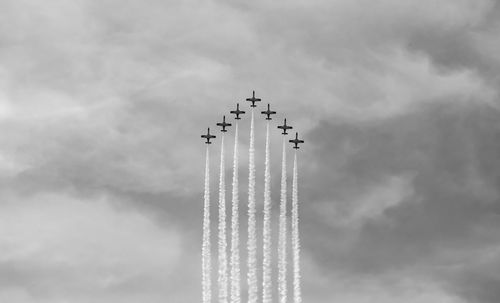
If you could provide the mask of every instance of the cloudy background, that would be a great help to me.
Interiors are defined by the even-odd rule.
[[[422,0],[248,1],[0,0],[0,302],[22,303],[201,302],[201,268],[200,264],[204,147],[198,135],[254,90],[300,129],[307,143],[300,152],[300,192],[302,224],[304,302],[492,303],[500,300],[500,99],[500,2],[491,0]],[[278,201],[279,169],[273,168],[273,200]],[[280,143],[278,138],[272,150],[274,166],[279,163]],[[264,136],[260,130],[256,136],[258,148],[262,148]],[[242,151],[247,147],[248,133],[242,131]],[[245,157],[242,153],[242,182],[246,181]],[[262,173],[262,158],[257,156],[258,172]]]

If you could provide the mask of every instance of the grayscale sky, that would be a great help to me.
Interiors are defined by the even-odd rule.
[[[260,97],[269,102],[299,130],[307,143],[300,151],[300,201],[304,303],[430,303],[497,303],[500,299],[500,2],[491,0],[386,0],[238,1],[0,0],[0,303],[64,303],[201,302],[200,249],[205,146],[198,136],[255,89]],[[248,139],[247,124],[241,127],[241,200],[244,205]],[[273,202],[278,201],[280,142],[277,133],[272,148]],[[264,122],[258,120],[256,146],[262,151]],[[213,146],[212,179],[216,182],[218,139]],[[263,182],[262,153],[257,153],[258,182]]]

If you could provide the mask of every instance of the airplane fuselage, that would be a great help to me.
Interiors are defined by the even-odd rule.
[[[252,102],[251,107],[256,107],[255,102],[260,102],[261,100],[260,98],[256,98],[255,95],[255,91],[253,91],[252,96],[251,98],[247,98],[246,101]]]
[[[205,143],[206,144],[211,144],[210,139],[216,138],[216,136],[215,135],[211,135],[210,132],[210,128],[207,129],[207,134],[205,135],[201,135],[201,138],[203,138],[207,140]]]
[[[223,122],[215,124],[218,126],[222,127],[222,131],[221,129],[222,132],[227,132],[226,127],[228,127],[232,125],[233,124],[227,123],[226,124],[225,117],[224,115],[223,118]]]
[[[298,137],[298,133],[296,133],[296,135],[295,139],[291,140],[288,141],[296,146],[292,147],[295,149],[299,149],[299,148],[298,144],[303,143],[305,142],[303,140],[299,140]]]
[[[288,135],[287,130],[292,129],[294,128],[292,126],[288,126],[286,123],[286,119],[284,119],[284,124],[277,127],[278,129],[282,129],[283,130],[282,134],[284,135]]]
[[[236,115],[235,119],[238,120],[242,119],[238,116],[246,113],[244,112],[246,111],[243,111],[239,110],[239,102],[237,105],[237,109],[233,111],[230,111],[231,114],[235,114]]]

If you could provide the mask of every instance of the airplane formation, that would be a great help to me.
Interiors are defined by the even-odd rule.
[[[283,130],[282,135],[288,135],[287,130],[293,129],[293,127],[287,124],[286,118],[285,117],[283,125],[280,125],[276,128]],[[275,111],[271,111],[270,104],[267,104],[267,111],[261,111],[261,114],[265,115],[267,120],[272,120],[271,115],[278,113]],[[210,128],[207,129],[207,134],[201,135],[201,139],[202,138],[206,139],[205,144],[209,144],[213,143],[209,140],[217,138],[216,136],[210,134]],[[298,137],[298,131],[294,139],[288,141],[293,144],[293,149],[299,149],[299,144],[304,143],[304,140],[300,140]],[[219,123],[216,123],[216,125],[222,127],[221,132],[227,132],[227,127],[232,126],[232,123],[227,123],[224,114],[223,121]],[[229,112],[235,115],[235,120],[241,120],[240,115],[246,114],[244,113],[246,112],[239,109],[239,103],[237,103],[237,109]],[[255,97],[255,91],[253,91],[251,99],[250,97],[245,100],[252,103],[250,107],[254,108],[258,106],[254,103],[259,101],[260,103],[261,99]]]

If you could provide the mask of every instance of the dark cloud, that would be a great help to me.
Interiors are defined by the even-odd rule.
[[[500,281],[498,275],[485,273],[480,270],[473,269],[470,271],[461,273],[461,275],[458,275],[457,284],[453,286],[453,290],[460,294],[467,300],[473,302],[484,302],[489,303],[496,302],[500,295],[499,289]],[[495,264],[487,264],[495,269],[499,269]]]
[[[480,75],[484,80],[492,85],[498,85],[498,58],[494,50],[499,48],[498,42],[493,35],[499,28],[498,19],[500,15],[500,7],[498,2],[491,2],[487,12],[480,18],[463,25],[462,27],[446,30],[429,31],[421,30],[414,33],[408,37],[408,48],[415,51],[425,53],[433,62],[436,66],[446,72],[452,70],[471,70]]]
[[[350,204],[370,188],[393,176],[411,176],[411,195],[403,196],[397,204],[383,209],[378,217],[365,219],[359,231],[341,230],[336,233],[351,233],[355,239],[347,247],[340,250],[334,236],[330,236],[332,228],[325,227],[318,229],[307,223],[304,237],[308,247],[321,247],[325,250],[310,250],[324,265],[329,264],[333,268],[345,267],[347,271],[382,274],[393,271],[418,270],[422,267],[435,266],[453,267],[443,255],[462,263],[475,255],[474,250],[481,252],[489,250],[499,238],[491,234],[500,227],[496,222],[500,214],[500,206],[498,192],[500,168],[493,160],[500,151],[500,127],[498,110],[488,105],[445,103],[420,108],[403,116],[368,123],[324,122],[307,136],[313,145],[314,150],[308,161],[317,162],[304,178],[318,180],[306,187],[302,193],[303,197],[312,203],[328,204],[346,201],[345,208],[354,207]],[[304,207],[306,223],[318,214],[311,211],[314,207]],[[332,217],[331,226],[335,226],[336,217]],[[480,279],[470,277],[469,284]],[[366,203],[376,203],[378,199],[374,198]],[[489,262],[498,262],[498,255]],[[464,273],[465,279],[469,279],[468,274]]]

